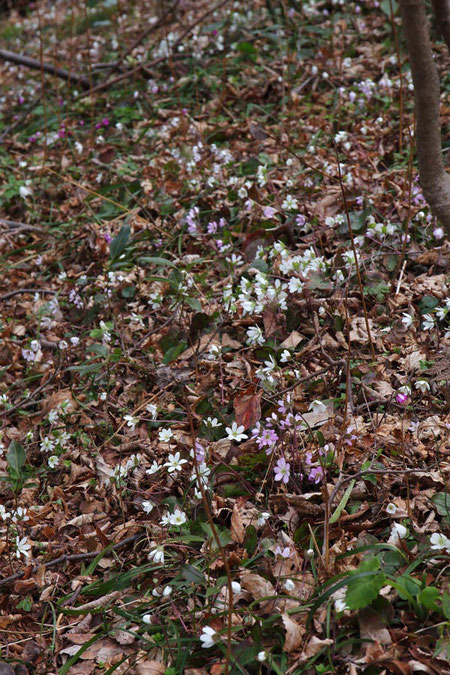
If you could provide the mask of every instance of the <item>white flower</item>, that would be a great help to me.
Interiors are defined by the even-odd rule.
[[[321,413],[326,411],[326,407],[322,402],[318,400],[314,400],[309,406],[309,410],[316,414]]]
[[[140,419],[131,415],[125,415],[123,419],[126,421],[126,425],[134,432],[136,425],[139,423]]]
[[[389,503],[386,508],[386,512],[391,515],[393,515],[396,513],[397,509],[396,505],[393,503]]]
[[[414,318],[411,314],[404,312],[402,315],[402,322],[405,328],[406,329],[410,328],[414,322]]]
[[[21,539],[20,540],[18,536],[16,536],[16,556],[18,559],[22,555],[26,556],[24,557],[29,557],[30,555],[31,544],[28,543],[28,541],[27,537],[25,537]]]
[[[24,522],[29,520],[29,518],[26,514],[26,509],[23,509],[25,508],[19,506],[16,511],[13,512],[11,516],[11,520],[15,523],[20,522]]]
[[[160,468],[160,467],[156,461],[154,461],[150,467],[150,468],[146,470],[146,474],[151,475],[157,472]]]
[[[48,464],[50,468],[55,468],[59,463],[59,457],[55,456],[57,455],[51,455],[48,460]]]
[[[406,395],[406,396],[410,396],[412,392],[411,387],[408,385],[403,385],[397,390],[400,392]]]
[[[287,579],[284,583],[283,585],[286,591],[289,592],[295,589],[295,584],[291,579]]]
[[[148,625],[152,623],[151,622],[152,619],[150,614],[146,614],[142,616],[142,619],[143,623],[148,624]]]
[[[296,199],[290,195],[287,195],[283,202],[282,203],[282,207],[284,210],[288,210],[288,211],[297,209],[298,207],[298,203]]]
[[[42,442],[40,444],[40,450],[43,451],[48,452],[52,451],[54,447],[54,443],[53,442],[50,438],[46,436]]]
[[[153,509],[155,505],[150,501],[148,500],[146,500],[142,502],[142,507],[145,513],[149,514]]]
[[[236,421],[234,421],[231,427],[226,427],[225,431],[226,431],[229,440],[234,440],[238,442],[244,439],[246,439],[249,437],[243,433],[246,427],[237,425]]]
[[[172,437],[173,437],[173,433],[171,429],[162,429],[159,433],[158,437],[160,441],[165,442],[169,442]]]
[[[160,563],[164,564],[165,557],[164,553],[164,549],[163,546],[157,546],[149,552],[148,557],[149,560],[151,560],[156,563]]]
[[[338,598],[340,599],[335,600],[335,602],[334,604],[336,612],[342,612],[346,610],[348,608],[344,599]]]
[[[200,640],[203,644],[202,643],[202,648],[209,648],[213,646],[215,642],[215,637],[217,633],[214,629],[209,626],[204,626],[202,630],[202,634],[200,636]]]
[[[181,459],[181,455],[179,451],[174,454],[169,454],[167,462],[162,465],[166,467],[169,473],[175,472],[176,473],[182,469],[182,465],[188,461],[185,459]]]
[[[424,318],[424,320],[422,326],[423,330],[429,330],[433,329],[435,325],[435,321],[434,317],[430,314],[425,314],[423,318]]]
[[[263,662],[267,660],[267,653],[264,651],[260,651],[257,655],[257,660],[262,663]]]
[[[3,405],[7,405],[9,402],[8,396],[5,394],[1,394],[0,397],[0,404]]]
[[[7,511],[6,511],[5,507],[1,504],[0,505],[0,518],[1,516],[2,520],[5,520],[11,517],[11,513]]]
[[[154,404],[150,403],[151,404],[147,404],[146,408],[147,412],[151,415],[153,419],[156,419],[157,415],[157,408]]]
[[[281,354],[280,361],[281,363],[285,363],[289,361],[291,357],[291,352],[290,354],[289,350],[285,349]]]
[[[263,527],[268,519],[270,518],[270,514],[267,512],[263,512],[258,515],[257,523],[258,527]]]
[[[166,526],[170,524],[170,514],[171,513],[167,512],[161,517],[160,522],[160,523],[162,526]]]
[[[408,531],[406,527],[399,523],[394,523],[392,526],[391,533],[387,543],[396,546],[399,544],[400,540],[406,537]]]
[[[209,350],[209,354],[213,357],[215,358],[220,356],[222,352],[222,349],[220,345],[212,345]]]
[[[260,346],[264,344],[265,340],[264,336],[260,327],[255,325],[247,329],[247,334],[248,338],[245,342],[249,345],[254,345],[256,344]]]
[[[100,400],[105,401],[107,398],[107,392],[101,392],[99,396]]]
[[[156,588],[152,591],[152,595],[155,597],[167,597],[171,594],[173,590],[171,586],[167,585],[162,589],[162,593],[158,588]]]
[[[314,558],[314,550],[312,549],[308,549],[305,553],[305,557],[310,560]]]
[[[31,188],[28,186],[24,185],[19,188],[20,197],[23,199],[25,199],[30,196],[31,196],[33,192]]]
[[[76,150],[78,154],[81,154],[83,151],[83,145],[78,141],[76,141],[74,145]]]
[[[180,526],[185,523],[187,522],[187,517],[185,513],[186,512],[184,512],[178,508],[176,508],[174,512],[174,513],[169,516],[169,521],[170,525],[176,526]]]
[[[423,393],[427,392],[425,391],[430,391],[430,386],[428,382],[424,380],[419,380],[415,382],[415,388]]]
[[[209,417],[205,420],[205,425],[208,427],[212,428],[216,428],[222,426],[222,423],[218,422],[217,418],[213,418]]]
[[[236,594],[237,594],[241,592],[241,587],[240,583],[236,582],[237,581],[233,581],[231,582],[232,592]]]
[[[288,287],[290,292],[292,293],[301,292],[303,289],[304,285],[305,284],[296,277],[292,277],[289,282]]]
[[[441,533],[433,533],[430,538],[431,549],[436,550],[450,549],[450,539]]]

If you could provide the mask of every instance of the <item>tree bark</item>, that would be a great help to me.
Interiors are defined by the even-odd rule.
[[[427,18],[423,0],[399,0],[403,25],[408,51],[414,89],[416,124],[416,143],[420,180],[424,196],[428,203],[433,214],[441,223],[450,238],[450,177],[445,170],[441,144],[440,105],[440,84],[437,70],[433,58]],[[437,0],[437,4],[446,4]]]
[[[450,0],[432,0],[433,7],[439,29],[444,40],[450,51]]]

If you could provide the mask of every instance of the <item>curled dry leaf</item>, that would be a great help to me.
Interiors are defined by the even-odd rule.
[[[319,653],[322,649],[334,643],[332,639],[320,639],[315,636],[312,636],[299,658],[299,663],[304,663],[312,657]]]
[[[231,520],[231,537],[233,541],[237,543],[242,544],[245,538],[245,529],[242,521],[241,512],[239,507],[237,503],[235,503],[233,509]]]
[[[283,647],[284,651],[289,653],[297,650],[300,646],[303,640],[303,637],[306,631],[304,627],[298,624],[290,618],[287,614],[283,614],[282,617],[283,624],[286,631],[285,642]]]

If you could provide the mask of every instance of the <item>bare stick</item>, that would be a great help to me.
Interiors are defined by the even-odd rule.
[[[42,63],[38,60],[24,55],[11,52],[7,50],[0,49],[0,59],[38,70],[42,70],[47,73],[58,77],[61,79],[80,85],[85,89],[89,88],[89,81],[86,77],[72,73],[64,69],[56,67],[48,63]]]
[[[34,231],[43,233],[45,230],[38,226],[34,226],[21,222],[8,220],[0,217],[0,225],[5,226],[11,230],[14,230],[15,233],[19,233],[25,231]]]
[[[102,551],[94,551],[85,553],[69,555],[63,555],[53,560],[46,563],[43,563],[43,567],[47,568],[52,567],[64,562],[77,561],[94,558],[99,555]],[[109,550],[113,551],[137,540],[140,535],[136,534],[122,540],[122,541],[115,544],[110,547]],[[22,571],[0,580],[0,586],[3,586],[23,577],[26,572]],[[39,564],[34,566],[31,572],[33,575],[42,565]]]
[[[30,288],[17,289],[9,292],[1,296],[0,297],[0,301],[3,301],[12,297],[19,294],[23,294],[27,293],[32,294],[50,294],[54,295],[57,294],[57,291],[47,289],[35,288],[36,289]]]

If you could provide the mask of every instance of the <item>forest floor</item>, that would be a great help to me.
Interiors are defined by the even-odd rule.
[[[449,637],[450,473],[450,246],[423,199],[415,166],[412,85],[395,1],[376,0],[339,2],[280,0],[164,3],[99,1],[75,4],[63,1],[5,14],[0,29],[1,46],[84,76],[73,83],[5,60],[0,65],[0,419],[0,675],[199,674],[450,673]],[[443,43],[434,41],[444,100],[450,89],[449,58]],[[443,104],[443,129],[450,112]]]

